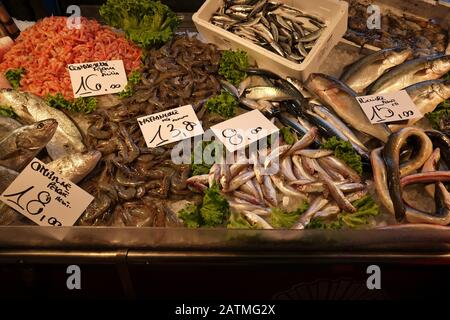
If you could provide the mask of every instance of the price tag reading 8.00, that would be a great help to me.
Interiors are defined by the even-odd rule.
[[[116,93],[123,91],[127,84],[127,77],[122,60],[114,60],[110,61],[104,61],[73,64],[68,65],[68,69],[75,98],[82,97],[96,96],[100,95]]]
[[[423,116],[414,103],[406,91],[402,89],[402,91],[393,93],[376,95],[363,96],[357,97],[357,100],[370,122],[373,124],[388,122],[393,122],[421,118]]]
[[[3,193],[0,197],[1,201],[41,226],[72,226],[87,207],[94,198],[71,182],[62,178],[45,166],[46,165],[35,158]]]
[[[211,129],[219,140],[223,143],[230,153],[245,147],[250,144],[279,131],[279,129],[271,122],[258,110],[254,110],[223,122],[211,127]]]

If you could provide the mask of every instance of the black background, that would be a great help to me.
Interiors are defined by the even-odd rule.
[[[52,15],[65,15],[66,8],[71,5],[89,6],[96,5],[101,5],[107,1],[95,0],[84,0],[80,1],[74,0],[3,0],[3,2],[7,8],[10,15],[21,20],[35,21],[36,20],[43,17]],[[163,0],[160,2],[167,4],[176,12],[195,12],[201,6],[204,1],[202,0],[190,0],[186,1],[174,0]]]

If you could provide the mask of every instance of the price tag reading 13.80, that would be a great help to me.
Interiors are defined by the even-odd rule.
[[[70,181],[62,178],[57,174],[51,170],[47,168],[45,164],[35,158],[2,194],[0,200],[4,203],[25,216],[39,225],[44,226],[72,226],[78,219],[90,203],[94,198],[89,194]]]
[[[122,92],[125,88],[127,84],[127,77],[122,60],[114,60],[110,61],[101,61],[67,65],[75,98],[82,97],[97,96]]]

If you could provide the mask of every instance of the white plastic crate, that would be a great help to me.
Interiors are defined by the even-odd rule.
[[[197,29],[204,38],[209,42],[215,44],[221,49],[241,49],[247,52],[252,60],[256,62],[259,67],[270,70],[280,75],[285,77],[289,76],[304,80],[312,73],[318,72],[321,64],[326,58],[332,49],[341,39],[347,30],[348,8],[348,3],[344,1],[334,0],[276,0],[299,9],[305,12],[319,17],[326,22],[326,28],[304,61],[301,64],[295,63],[221,28],[210,23],[211,16],[223,5],[223,0],[206,0],[202,7],[192,16]]]

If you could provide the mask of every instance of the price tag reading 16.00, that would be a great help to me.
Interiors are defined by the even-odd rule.
[[[73,64],[68,65],[68,69],[75,98],[82,97],[96,96],[117,93],[123,91],[127,83],[127,77],[122,60],[113,60],[111,61],[104,61]]]
[[[34,159],[3,193],[0,197],[1,201],[41,226],[72,226],[94,198],[90,195],[71,182],[62,178],[57,174],[48,168],[41,161]]]

